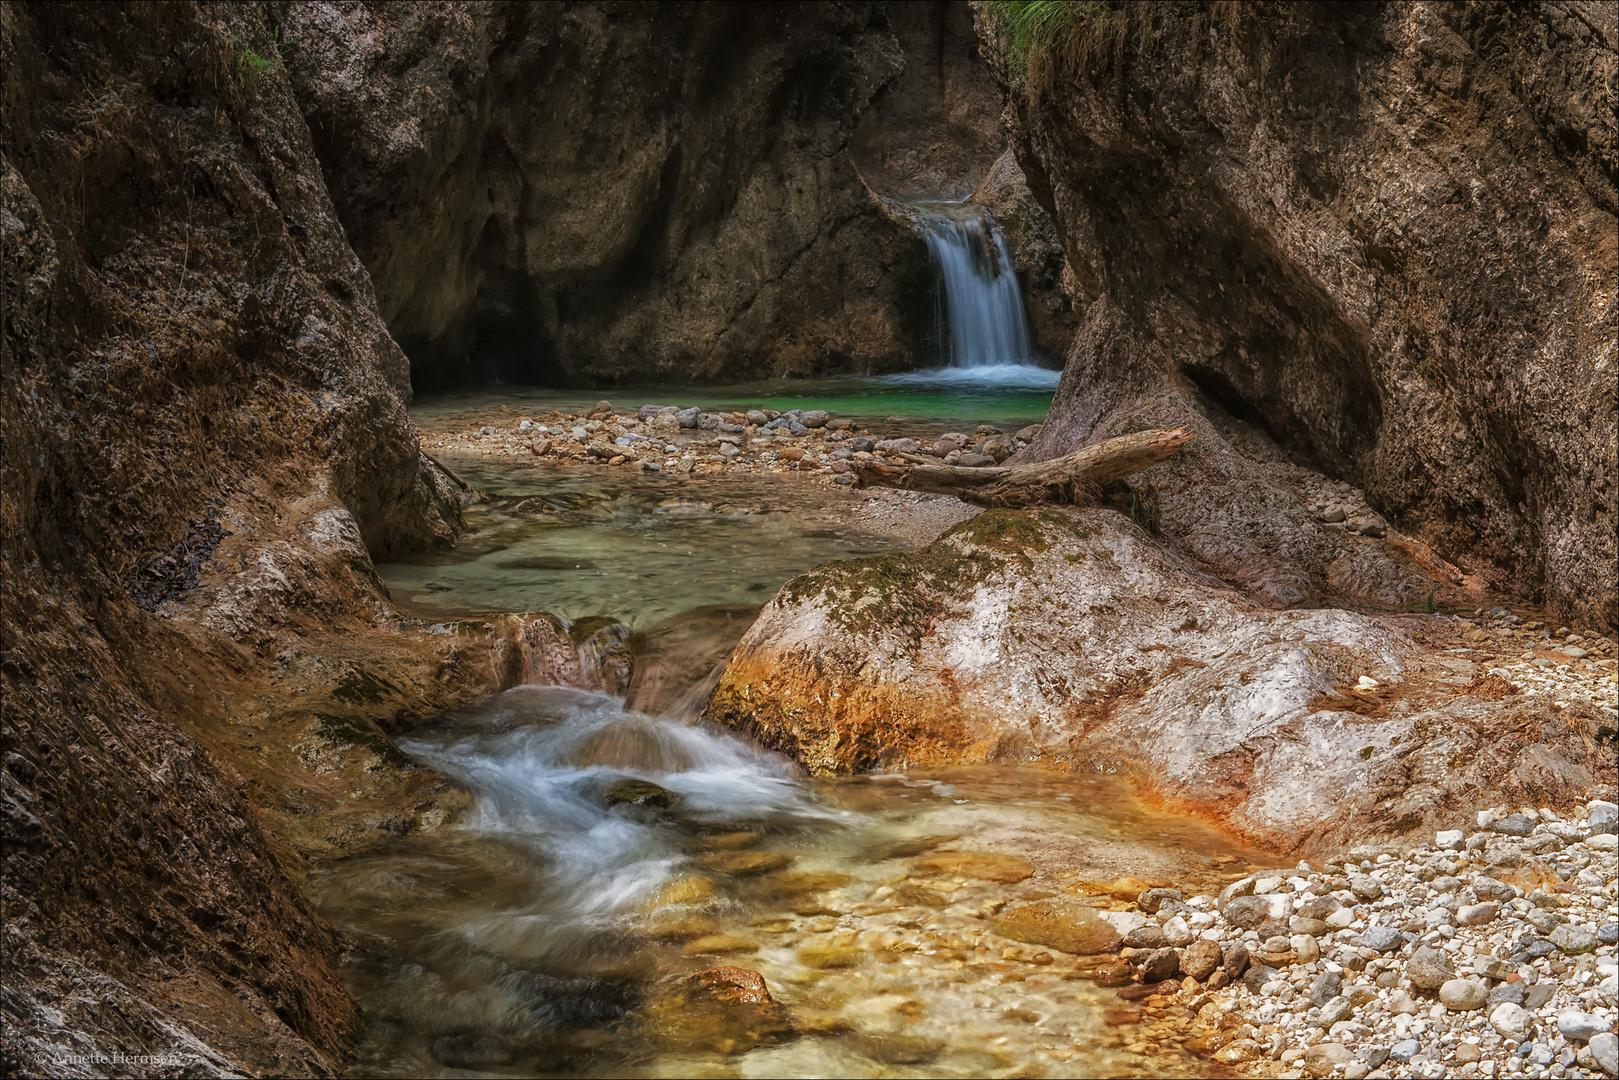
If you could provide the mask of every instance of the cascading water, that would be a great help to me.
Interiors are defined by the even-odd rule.
[[[948,213],[929,214],[920,219],[924,237],[944,283],[950,366],[959,369],[1033,364],[1021,294],[1006,242],[988,214],[976,208],[954,205]]]

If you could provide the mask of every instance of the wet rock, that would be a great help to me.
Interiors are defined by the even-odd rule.
[[[1115,951],[1122,942],[1122,935],[1091,908],[1063,900],[1046,900],[1010,910],[1002,914],[993,924],[996,933],[1013,940],[1045,946],[1078,955],[1086,955]]]
[[[787,1012],[774,1000],[763,977],[756,971],[734,967],[718,967],[687,974],[669,976],[659,983],[647,1011],[661,1038],[678,1047],[744,1049],[785,1038],[793,1032]]]
[[[1014,883],[1028,878],[1034,871],[1033,865],[1018,857],[989,852],[963,851],[935,853],[918,860],[913,865],[913,872],[921,874],[954,875],[1004,883]]]
[[[864,963],[869,959],[869,954],[864,950],[851,946],[807,946],[799,950],[798,955],[799,962],[807,967],[818,970],[830,970],[854,967]]]
[[[603,802],[609,807],[628,805],[660,810],[674,809],[680,801],[677,794],[648,781],[631,778],[626,778],[614,782],[603,792]]]
[[[699,860],[706,868],[734,877],[753,877],[783,869],[793,861],[794,857],[784,853],[771,851],[738,851],[709,854]]]
[[[448,1035],[435,1038],[430,1042],[430,1052],[435,1060],[451,1068],[475,1070],[508,1065],[513,1061],[516,1053],[512,1040],[497,1035]]]
[[[1175,948],[1160,948],[1148,955],[1141,968],[1142,983],[1156,983],[1175,978],[1181,974],[1181,954]]]
[[[932,1061],[947,1046],[943,1040],[893,1032],[863,1034],[858,1038],[857,1044],[864,1055],[887,1065],[910,1066],[924,1065]]]
[[[1182,951],[1180,961],[1181,970],[1185,975],[1201,982],[1207,980],[1224,962],[1223,952],[1218,943],[1206,940],[1195,941]]]
[[[693,956],[709,954],[716,955],[755,952],[758,948],[757,943],[734,935],[722,934],[706,934],[690,940],[684,947],[685,954]]]

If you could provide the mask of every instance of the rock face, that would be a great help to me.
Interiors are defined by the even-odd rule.
[[[819,773],[994,760],[1043,760],[1059,767],[1125,769],[1155,798],[1194,809],[1262,842],[1311,852],[1368,832],[1410,829],[1511,790],[1524,800],[1565,800],[1592,785],[1593,752],[1544,706],[1504,705],[1455,696],[1433,678],[1407,638],[1373,617],[1335,610],[1269,611],[1218,585],[1112,510],[994,511],[970,519],[921,551],[830,564],[787,584],[740,642],[708,706],[709,718],[741,729]],[[1401,690],[1404,705],[1378,723],[1345,709],[1332,687],[1366,673]],[[1510,734],[1522,722],[1541,734],[1543,750],[1526,751]]]
[[[1167,4],[1129,5],[1119,51],[1092,52],[1084,69],[1058,66],[1051,82],[1009,85],[1015,149],[1032,191],[1051,212],[1088,309],[1049,419],[1029,456],[1052,457],[1139,423],[1201,422],[1201,480],[1158,488],[1164,532],[1208,553],[1221,574],[1250,586],[1256,559],[1277,567],[1257,589],[1284,604],[1307,600],[1332,562],[1294,539],[1292,494],[1259,481],[1227,449],[1248,430],[1261,431],[1292,459],[1359,486],[1387,520],[1504,589],[1541,598],[1589,625],[1616,625],[1616,338],[1616,139],[1611,100],[1619,26],[1613,5],[1560,1],[1521,6],[1422,2],[1373,6],[1247,5],[1216,20]],[[1243,550],[1223,550],[1217,534],[1263,533]]]
[[[339,214],[375,281],[382,313],[411,359],[418,390],[486,379],[550,383],[904,370],[936,359],[934,276],[922,239],[891,219],[862,176],[888,196],[961,198],[972,192],[1007,146],[998,91],[980,57],[966,5],[799,4],[783,8],[731,5],[280,3],[273,10],[293,42],[290,70]]]
[[[404,699],[429,707],[497,677],[456,635],[421,635],[376,664],[366,637],[403,624],[387,610],[367,552],[402,552],[449,540],[460,512],[441,478],[425,466],[406,416],[408,366],[374,307],[369,276],[347,245],[320,178],[308,132],[282,73],[247,63],[276,53],[257,8],[180,3],[145,7],[5,4],[0,10],[0,64],[6,71],[0,189],[5,256],[0,503],[6,588],[0,713],[5,729],[5,1071],[57,1076],[63,1054],[167,1054],[188,1074],[330,1075],[349,1038],[354,1011],[333,971],[338,936],[306,907],[284,868],[444,819],[454,800],[406,762],[374,721]],[[356,789],[375,799],[364,812],[344,805]]]

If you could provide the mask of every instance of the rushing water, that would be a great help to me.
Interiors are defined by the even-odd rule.
[[[1009,901],[1050,895],[1067,881],[1164,863],[1163,847],[1197,851],[1192,866],[1238,855],[1208,829],[1147,814],[1117,781],[1010,768],[970,768],[810,783],[790,763],[683,715],[649,718],[600,693],[523,686],[419,729],[399,744],[405,751],[462,782],[479,797],[475,817],[445,834],[404,838],[388,853],[348,861],[310,880],[320,909],[361,944],[345,975],[369,1021],[357,1071],[372,1076],[1155,1076],[1204,1074],[1206,1063],[1172,1045],[1120,1034],[1102,1023],[1111,994],[1079,978],[1071,958],[1034,947],[1011,948],[990,933],[987,919]],[[721,964],[759,971],[789,1019],[708,1011],[674,993],[670,978]],[[1042,871],[1021,884],[995,884],[917,860],[954,847],[1027,855]],[[668,805],[611,804],[625,780],[657,784]]]
[[[986,211],[964,204],[941,205],[920,219],[924,237],[944,285],[950,366],[955,369],[1018,368],[1033,364],[1022,297],[1006,241]]]

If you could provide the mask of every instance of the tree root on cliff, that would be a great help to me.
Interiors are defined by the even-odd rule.
[[[1194,437],[1186,428],[1170,430],[1158,429],[1137,432],[1092,444],[1065,456],[1030,464],[1009,467],[973,468],[935,464],[914,455],[903,455],[912,465],[895,466],[865,461],[851,461],[852,472],[864,486],[883,486],[954,496],[967,502],[986,507],[1021,507],[1045,503],[1083,505],[1096,501],[1101,488],[1113,481],[1169,459]]]

